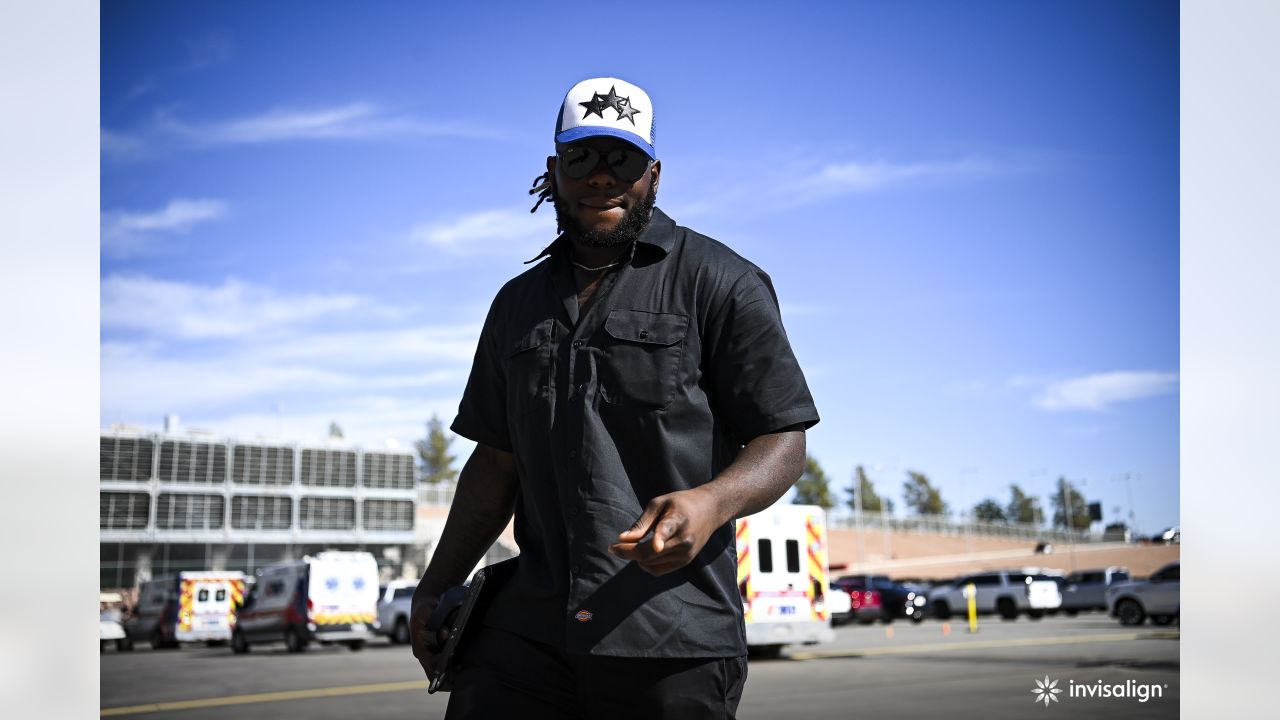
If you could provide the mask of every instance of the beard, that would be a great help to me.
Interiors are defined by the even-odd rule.
[[[587,230],[571,213],[567,205],[557,196],[552,196],[558,225],[561,232],[569,235],[588,247],[603,248],[617,247],[634,242],[648,226],[656,200],[656,184],[651,184],[649,190],[641,201],[627,212],[615,228],[605,231]]]

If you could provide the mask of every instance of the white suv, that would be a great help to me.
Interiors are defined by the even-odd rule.
[[[965,586],[974,584],[976,592],[976,607],[978,614],[999,614],[1004,620],[1012,620],[1022,613],[1033,619],[1040,619],[1047,610],[1055,610],[1061,605],[1062,599],[1057,582],[1051,576],[1035,572],[1010,570],[983,572],[961,577],[950,583],[933,589],[929,595],[929,603],[938,619],[947,619],[953,614],[964,616],[968,613],[968,598],[964,595]]]

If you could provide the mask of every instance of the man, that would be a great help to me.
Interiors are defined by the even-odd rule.
[[[429,676],[437,663],[426,643],[425,622],[442,591],[463,581],[513,515],[521,553],[514,576],[495,598],[455,680],[447,717],[733,718],[746,680],[746,646],[736,568],[733,520],[769,507],[799,478],[805,463],[805,430],[819,418],[782,326],[769,276],[721,244],[677,225],[654,205],[662,169],[653,146],[653,106],[644,90],[616,78],[579,82],[564,98],[541,192],[553,201],[561,234],[537,259],[540,263],[504,285],[489,310],[453,431],[478,443],[463,469],[445,530],[415,595],[412,623],[414,653]]]

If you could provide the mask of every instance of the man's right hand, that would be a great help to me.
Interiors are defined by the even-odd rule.
[[[411,646],[414,655],[418,660],[429,680],[434,678],[437,671],[438,655],[429,649],[428,642],[427,620],[439,603],[439,596],[432,594],[424,594],[420,597],[415,595],[411,606],[410,623]]]

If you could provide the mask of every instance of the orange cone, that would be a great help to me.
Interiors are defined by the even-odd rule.
[[[942,634],[945,636],[949,636],[951,633],[951,627],[949,623],[942,623]]]
[[[894,634],[893,626],[886,626],[885,631],[886,636],[888,639],[892,639]]]

